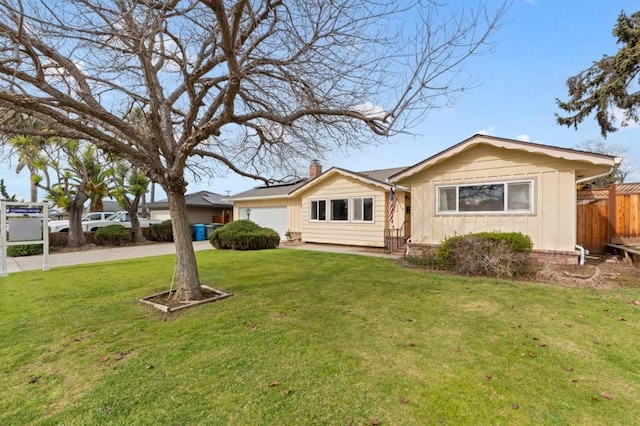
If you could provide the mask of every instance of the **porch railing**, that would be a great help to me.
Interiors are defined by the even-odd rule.
[[[406,244],[406,240],[409,236],[405,236],[405,225],[407,224],[407,220],[398,228],[385,228],[384,233],[385,249],[385,253],[391,253],[395,251],[402,250]]]

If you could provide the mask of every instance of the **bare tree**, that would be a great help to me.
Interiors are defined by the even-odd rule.
[[[633,172],[633,158],[629,156],[628,148],[620,144],[606,143],[602,140],[590,139],[577,144],[576,148],[584,151],[614,156],[619,158],[619,162],[608,175],[597,177],[592,181],[583,183],[583,187],[587,188],[605,188],[617,183],[623,183],[627,177]]]
[[[46,122],[49,130],[57,136],[88,140],[107,153],[114,153],[141,168],[152,181],[158,183],[167,194],[175,237],[178,289],[176,296],[179,300],[200,299],[200,283],[186,215],[185,194],[187,183],[185,172],[214,173],[230,170],[240,175],[269,182],[272,177],[290,174],[302,159],[318,158],[332,149],[356,147],[405,130],[429,110],[449,105],[457,95],[475,84],[466,75],[465,60],[491,50],[489,37],[496,31],[508,8],[509,0],[491,11],[480,3],[474,8],[451,10],[435,1],[383,2],[372,0],[63,0],[0,0],[0,107],[30,114]],[[136,108],[145,113],[145,131],[123,118]],[[0,131],[12,133],[11,123],[3,124]]]

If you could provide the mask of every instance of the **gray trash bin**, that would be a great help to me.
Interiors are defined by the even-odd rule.
[[[210,235],[213,231],[215,228],[213,224],[209,224],[205,225],[205,238],[208,239]]]

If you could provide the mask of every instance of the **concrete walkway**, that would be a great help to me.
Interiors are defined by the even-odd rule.
[[[175,247],[173,243],[151,243],[142,245],[122,247],[96,248],[85,250],[53,253],[49,255],[49,268],[102,262],[155,256],[175,253]],[[339,246],[319,244],[301,244],[299,245],[284,245],[280,248],[288,249],[326,251],[327,252],[363,255],[390,258],[397,258],[397,255],[386,254],[380,249],[346,246]],[[9,274],[22,271],[33,270],[41,270],[43,266],[43,255],[12,257],[7,258],[7,270]],[[195,251],[208,250],[214,250],[209,241],[193,241]]]
[[[49,267],[52,268],[63,266],[67,266],[102,262],[146,257],[176,253],[174,243],[150,243],[142,245],[122,247],[96,248],[85,250],[53,253],[49,255]],[[12,257],[7,258],[7,273],[31,270],[38,270],[43,268],[43,255]],[[193,246],[196,251],[205,250],[214,250],[209,241],[194,241]]]

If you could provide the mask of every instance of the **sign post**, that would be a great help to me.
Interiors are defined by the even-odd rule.
[[[11,246],[29,244],[39,244],[43,246],[43,271],[49,270],[49,247],[48,212],[48,203],[46,199],[39,203],[16,202],[4,200],[0,200],[0,244],[1,266],[0,277],[4,277],[8,276],[7,265],[7,247]]]

